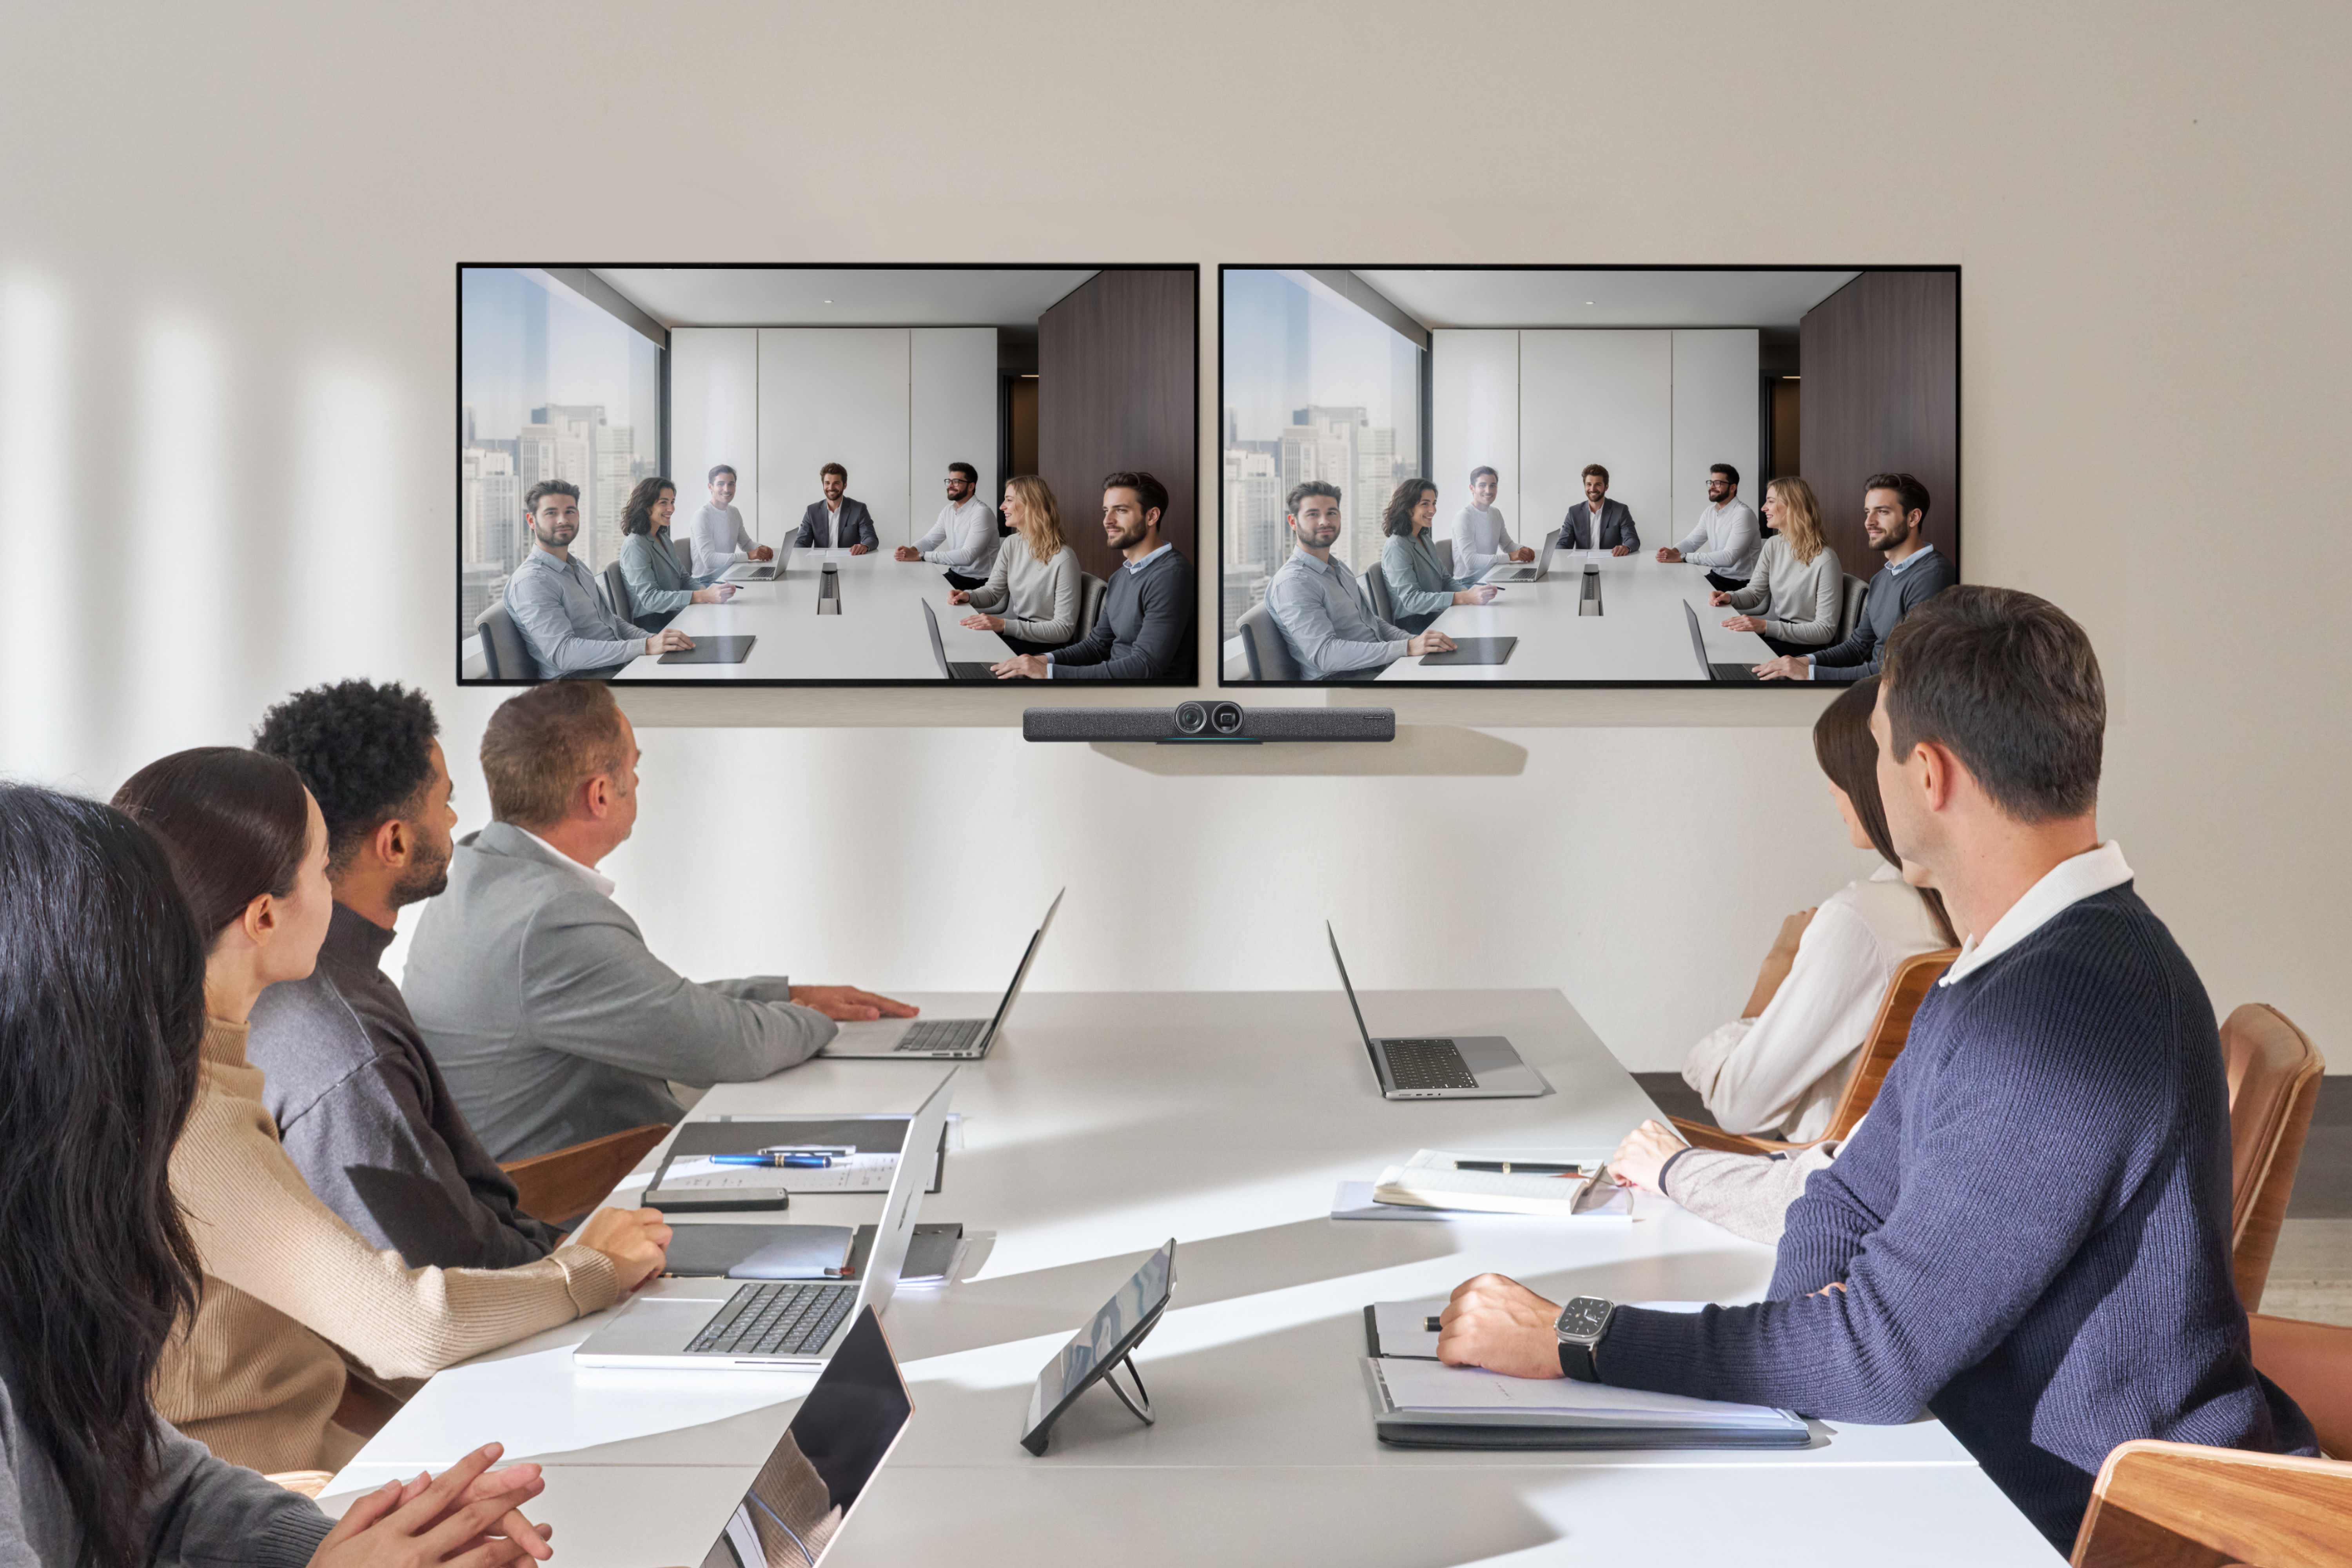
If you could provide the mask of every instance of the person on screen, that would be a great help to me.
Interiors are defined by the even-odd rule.
[[[1721,623],[1727,630],[1757,634],[1776,655],[1801,655],[1823,647],[1834,639],[1843,601],[1843,570],[1835,551],[1828,546],[1814,494],[1802,478],[1789,476],[1769,480],[1763,509],[1776,533],[1765,541],[1747,585],[1735,591],[1715,590],[1709,604],[1739,612]]]
[[[1582,469],[1581,478],[1586,501],[1571,508],[1562,525],[1559,546],[1573,549],[1607,549],[1619,557],[1633,554],[1640,546],[1638,529],[1625,503],[1607,500],[1610,475],[1606,468],[1595,462]]]
[[[761,1079],[806,1059],[835,1036],[834,1021],[914,1016],[916,1008],[851,987],[795,985],[777,975],[698,984],[656,958],[596,866],[631,835],[639,809],[638,751],[631,724],[603,684],[540,686],[504,703],[492,714],[479,748],[494,822],[456,843],[446,892],[424,904],[401,986],[421,1033],[467,1120],[496,1160],[508,1163],[653,1122],[676,1123],[684,1110],[667,1086]]]
[[[651,633],[605,608],[588,567],[570,558],[569,549],[580,528],[579,491],[568,481],[541,480],[525,497],[528,525],[534,543],[507,582],[503,603],[542,674],[558,677],[610,675],[640,653],[650,655],[693,648],[695,643],[682,633],[666,629]]]
[[[946,568],[944,575],[953,590],[969,591],[986,584],[999,551],[995,511],[977,498],[977,469],[967,462],[950,463],[945,483],[947,500],[931,530],[911,546],[899,546],[894,553],[899,562],[926,561]]]
[[[1102,492],[1102,524],[1106,543],[1125,559],[1112,575],[1093,628],[1083,640],[1047,654],[1019,654],[992,667],[997,678],[1129,681],[1195,679],[1197,673],[1193,625],[1195,611],[1192,567],[1160,532],[1170,498],[1165,486],[1148,471],[1119,471],[1105,477]]]
[[[1785,654],[1755,667],[1758,678],[1854,681],[1879,672],[1890,634],[1915,608],[1957,583],[1956,567],[1923,536],[1924,520],[1931,500],[1926,486],[1909,473],[1876,473],[1865,480],[1864,529],[1867,542],[1884,555],[1885,563],[1868,584],[1862,608],[1846,638],[1833,646],[1810,654]]]
[[[839,463],[826,463],[819,473],[824,500],[810,504],[805,510],[795,541],[797,548],[845,548],[852,555],[863,555],[878,548],[878,536],[866,503],[845,496],[846,468]]]
[[[1719,592],[1745,586],[1752,574],[1763,540],[1756,513],[1738,498],[1739,473],[1731,464],[1720,463],[1711,466],[1706,489],[1708,500],[1691,533],[1675,545],[1660,548],[1655,558],[1662,563],[1686,563],[1706,568],[1709,584]]]
[[[1516,544],[1509,534],[1502,512],[1494,504],[1499,484],[1496,468],[1481,466],[1473,469],[1469,478],[1470,500],[1456,515],[1451,538],[1454,563],[1464,568],[1464,574],[1475,577],[1502,561],[1528,563],[1536,559],[1535,549]]]
[[[692,574],[712,579],[740,561],[766,561],[773,558],[773,548],[754,542],[745,526],[740,511],[732,504],[737,488],[737,475],[734,468],[721,463],[708,471],[709,502],[699,510],[689,529],[690,563]]]
[[[1389,589],[1394,623],[1411,634],[1425,630],[1445,609],[1454,605],[1482,605],[1490,602],[1501,590],[1492,585],[1476,585],[1476,578],[1486,569],[1480,565],[1461,577],[1447,576],[1428,537],[1437,509],[1437,488],[1433,481],[1416,478],[1400,482],[1384,510],[1381,571]]]
[[[1926,869],[1969,941],[1922,1004],[1863,1130],[1787,1210],[1774,1276],[1761,1302],[1680,1313],[1617,1306],[1591,1350],[1559,1340],[1554,1305],[1502,1275],[1481,1275],[1458,1289],[1442,1317],[1438,1358],[1515,1375],[1557,1377],[1777,1407],[1831,1421],[1899,1425],[1926,1409],[1943,1422],[2021,1513],[2063,1552],[2077,1532],[2101,1465],[2119,1443],[2151,1438],[2274,1453],[2316,1453],[2310,1422],[2250,1361],[2247,1316],[2233,1286],[2229,1096],[2212,1005],[2189,958],[2138,895],[2119,846],[2101,839],[2095,813],[2107,704],[2090,638],[2054,605],[2015,590],[1958,585],[1922,605],[1892,632],[1871,722],[1881,796],[1895,852]]]
[[[1306,480],[1288,492],[1286,511],[1295,548],[1266,586],[1265,604],[1303,677],[1319,680],[1360,672],[1375,673],[1402,658],[1454,649],[1455,644],[1444,634],[1432,630],[1412,633],[1371,615],[1353,570],[1329,553],[1343,528],[1341,491],[1333,484]]]
[[[1074,548],[1065,540],[1053,492],[1041,478],[1019,475],[1008,481],[1001,510],[1014,534],[1002,541],[988,581],[979,588],[951,590],[950,604],[969,605],[974,612],[961,623],[968,628],[996,633],[1016,654],[1045,655],[1064,647],[1076,637],[1083,595],[1083,574]]]
[[[653,630],[661,630],[688,604],[728,603],[738,591],[734,584],[715,584],[709,574],[689,575],[679,568],[670,544],[670,527],[676,505],[676,486],[672,480],[657,476],[641,480],[633,489],[623,510],[620,564],[628,591],[632,620]]]

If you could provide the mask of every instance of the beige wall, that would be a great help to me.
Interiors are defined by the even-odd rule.
[[[2352,43],[2342,8],[1742,5],[975,6],[165,7],[89,4],[12,16],[0,166],[0,770],[102,791],[165,749],[239,738],[265,701],[296,685],[355,672],[421,681],[441,700],[469,826],[484,807],[470,754],[489,701],[452,687],[454,263],[462,260],[1960,263],[1968,575],[2049,594],[2093,629],[2116,697],[2105,817],[2221,1004],[2274,1000],[2352,1066],[2352,990],[2340,952],[2347,870],[2340,584],[2351,131],[2331,68]],[[1486,753],[1438,735],[1395,754],[1415,777],[1159,776],[1080,748],[1024,747],[1007,728],[909,729],[940,699],[777,696],[731,717],[881,727],[649,730],[646,823],[612,867],[658,947],[706,975],[759,967],[911,987],[992,985],[1054,886],[1073,893],[1036,979],[1051,987],[1326,986],[1313,920],[1338,919],[1368,984],[1559,984],[1632,1065],[1662,1068],[1739,1000],[1777,920],[1856,872],[1811,768],[1803,696],[1731,709],[1707,694],[1524,695],[1460,706],[1426,695],[1405,717],[1468,716],[1526,752],[1517,773],[1446,775]]]

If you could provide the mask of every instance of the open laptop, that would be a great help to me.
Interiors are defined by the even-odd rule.
[[[1549,1093],[1549,1086],[1536,1070],[1525,1064],[1506,1037],[1377,1039],[1370,1035],[1328,921],[1326,932],[1340,978],[1384,1097],[1392,1100],[1461,1098],[1528,1098]]]
[[[870,1310],[858,1312],[840,1347],[801,1404],[785,1432],[700,1563],[702,1568],[815,1568],[825,1557],[866,1489],[906,1431],[913,1409],[910,1395],[876,1315]]]
[[[1007,1018],[1064,894],[1058,891],[1024,952],[1012,981],[994,1015],[989,1018],[887,1019],[870,1022],[844,1022],[819,1054],[830,1058],[937,1058],[976,1060],[986,1056]]]
[[[765,561],[745,561],[733,563],[717,580],[722,583],[738,584],[782,580],[786,574],[786,569],[797,535],[787,536],[772,559]]]
[[[1708,661],[1701,624],[1695,609],[1686,599],[1684,605],[1694,651],[1704,678],[1712,681],[1758,683],[1752,664]]]
[[[978,660],[949,660],[946,657],[936,615],[928,600],[922,602],[930,646],[943,678],[954,680],[995,680],[992,662]]]
[[[880,1314],[894,1292],[917,1226],[923,1191],[943,1134],[957,1069],[951,1069],[911,1118],[864,1274],[858,1280],[733,1281],[725,1279],[661,1279],[646,1289],[572,1352],[576,1365],[618,1368],[805,1370],[824,1364],[846,1340],[863,1307]]]
[[[1538,560],[1531,563],[1500,563],[1492,567],[1477,580],[1482,585],[1537,582],[1546,575],[1559,542],[1560,531],[1556,529],[1546,534]]]

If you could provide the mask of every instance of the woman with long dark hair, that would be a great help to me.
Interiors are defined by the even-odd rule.
[[[1450,576],[1437,558],[1429,535],[1437,508],[1438,486],[1427,479],[1409,479],[1397,485],[1383,512],[1384,542],[1380,563],[1393,609],[1389,620],[1411,633],[1424,631],[1452,605],[1487,605],[1499,590],[1475,582],[1487,566],[1474,563],[1468,575]]]
[[[324,819],[297,774],[281,760],[237,748],[210,747],[175,753],[141,770],[119,791],[115,804],[160,837],[205,944],[202,1062],[194,1106],[172,1155],[172,1179],[203,1267],[204,1291],[191,1321],[165,1349],[153,1387],[160,1413],[221,1457],[267,1471],[341,1468],[360,1439],[332,1422],[347,1382],[341,1351],[385,1379],[423,1377],[461,1360],[609,1305],[659,1269],[669,1234],[654,1211],[602,1211],[544,1259],[503,1270],[405,1268],[396,1253],[378,1252],[312,1194],[278,1140],[258,1071],[246,1058],[247,1017],[265,987],[310,973],[332,910]]]
[[[689,603],[727,603],[738,590],[734,584],[717,584],[713,576],[692,576],[679,567],[671,545],[670,528],[676,507],[677,490],[674,481],[656,475],[636,483],[624,506],[619,561],[631,602],[624,616],[649,632],[661,630]]]
[[[485,1449],[428,1488],[394,1486],[358,1502],[337,1529],[305,1497],[218,1458],[157,1419],[148,1390],[176,1318],[195,1309],[198,1256],[170,1185],[169,1160],[196,1093],[205,1016],[206,950],[160,843],[110,807],[30,786],[0,784],[0,1228],[11,1240],[0,1252],[0,1563],[35,1562],[56,1568],[132,1568],[155,1563],[364,1564],[386,1543],[439,1528],[461,1540],[508,1519],[495,1561],[548,1554],[511,1510],[541,1489],[535,1465],[485,1475],[496,1451]]]

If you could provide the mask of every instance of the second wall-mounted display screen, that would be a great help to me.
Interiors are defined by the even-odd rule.
[[[1674,686],[1853,679],[1873,671],[1901,611],[1958,576],[1958,268],[1224,268],[1221,269],[1220,682]]]
[[[458,654],[462,679],[507,683],[583,677],[636,682],[911,685],[1037,680],[1195,686],[1198,679],[1198,271],[1193,268],[597,267],[468,265],[459,268]]]

